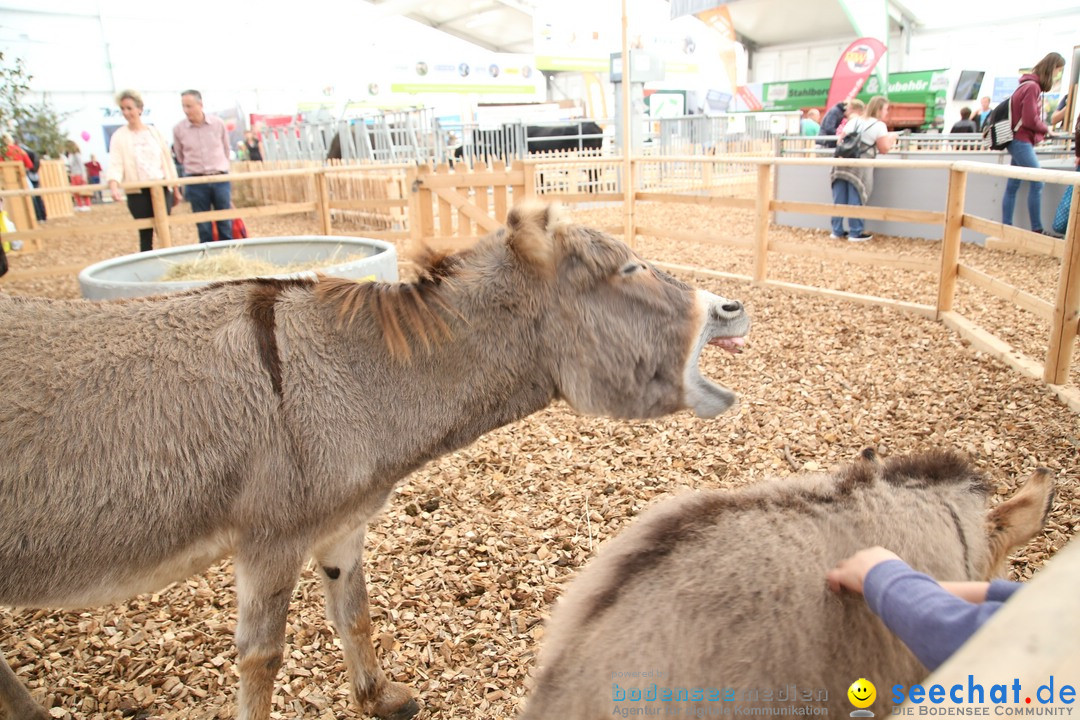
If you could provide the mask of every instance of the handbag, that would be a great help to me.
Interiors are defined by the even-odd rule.
[[[989,114],[985,122],[983,133],[985,143],[991,150],[1000,150],[1007,149],[1014,138],[1014,134],[1021,126],[1022,120],[1018,119],[1014,126],[1011,113],[1012,94],[1006,99],[1000,103]]]
[[[248,238],[249,236],[244,221],[238,217],[233,219],[231,227],[233,240]],[[217,222],[211,223],[212,237],[213,241],[219,241],[217,226]]]
[[[853,159],[858,158],[862,155],[863,149],[863,144],[861,140],[861,135],[864,128],[859,128],[857,132],[848,132],[838,141],[834,153],[834,157]]]
[[[875,144],[862,141],[862,136],[865,131],[873,127],[878,120],[870,118],[868,124],[863,124],[856,120],[854,124],[857,128],[843,135],[838,142],[833,157],[851,159],[857,159],[865,156],[876,157],[877,153]]]

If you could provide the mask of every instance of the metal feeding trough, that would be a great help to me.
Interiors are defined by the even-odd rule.
[[[195,280],[162,280],[163,276],[175,265],[203,259],[212,253],[238,253],[244,258],[286,268],[300,264],[313,266],[311,271],[265,275],[261,277],[288,278],[315,272],[331,276],[393,282],[398,280],[396,250],[391,243],[375,239],[338,236],[283,236],[279,237],[223,241],[155,250],[113,258],[87,267],[80,272],[78,278],[83,298],[94,300],[144,296],[181,291],[206,285],[226,278]]]

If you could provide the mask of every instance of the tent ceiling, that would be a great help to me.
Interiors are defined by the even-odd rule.
[[[764,47],[852,36],[854,31],[850,21],[837,0],[811,2],[787,0],[734,0],[727,4],[734,27],[742,42],[751,47]]]
[[[376,12],[383,15],[402,15],[415,21],[496,52],[531,53],[533,49],[533,27],[532,4],[517,0],[368,0],[376,6]]]
[[[493,51],[529,53],[533,52],[533,9],[546,0],[369,0],[381,15],[401,15]],[[728,0],[727,4],[737,33],[741,41],[754,48],[854,37],[854,30],[839,0]],[[969,25],[973,22],[972,5],[939,0],[889,0],[892,30],[896,30],[901,16],[919,29],[944,29]],[[1007,23],[1014,20],[1032,17],[1032,10],[1012,0],[981,0],[977,16],[981,23]],[[1039,15],[1076,15],[1076,0],[1040,0]],[[628,0],[631,6],[638,0]]]
[[[533,8],[544,0],[370,0],[379,15],[401,15],[493,51],[531,53],[533,49]],[[728,5],[739,39],[753,48],[849,36],[853,33],[852,27],[838,0],[819,0],[813,3],[802,0],[730,0]]]

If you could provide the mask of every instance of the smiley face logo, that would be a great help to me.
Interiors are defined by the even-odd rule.
[[[857,708],[863,709],[868,707],[873,704],[876,698],[876,688],[870,681],[864,678],[860,678],[848,688],[848,697],[851,703]]]

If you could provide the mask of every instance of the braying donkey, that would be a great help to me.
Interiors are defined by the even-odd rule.
[[[304,562],[313,556],[323,571],[329,618],[340,634],[356,700],[363,711],[386,717],[409,718],[418,708],[407,686],[387,681],[373,652],[362,557],[365,526],[398,481],[422,464],[474,441],[480,435],[563,399],[580,412],[623,418],[651,418],[686,408],[708,418],[731,407],[735,394],[701,376],[696,364],[706,343],[739,352],[750,323],[741,303],[696,290],[653,268],[622,243],[596,230],[568,224],[549,206],[531,205],[512,210],[505,228],[462,254],[425,257],[423,277],[410,284],[361,284],[340,279],[235,281],[169,296],[101,303],[0,297],[0,364],[23,370],[0,395],[0,605],[72,609],[115,602],[198,573],[225,556],[234,556],[238,602],[239,716],[267,719],[275,676],[281,661],[288,604]],[[0,702],[11,718],[48,718],[0,658]]]

